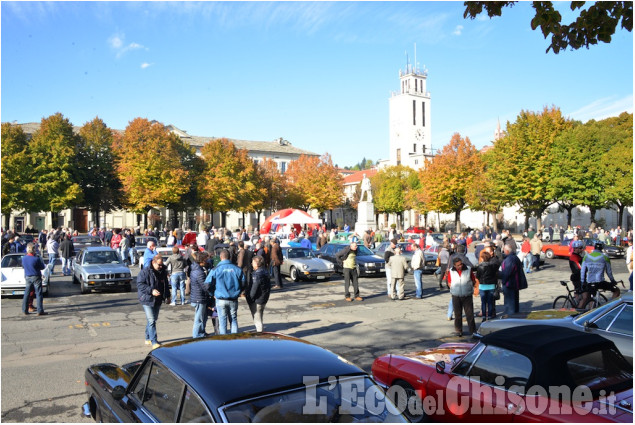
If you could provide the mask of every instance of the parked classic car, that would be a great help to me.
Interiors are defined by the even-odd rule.
[[[75,252],[77,252],[86,247],[91,246],[104,246],[101,240],[98,236],[84,235],[78,235],[76,236],[72,236],[71,239]]]
[[[433,273],[438,267],[436,263],[438,255],[435,251],[424,250],[424,255],[425,259],[423,267],[423,272],[428,273]],[[400,242],[397,244],[402,250],[402,254],[406,259],[409,267],[410,267],[412,258],[414,253],[412,243],[404,242]],[[386,251],[390,245],[390,242],[383,242],[376,247],[375,253],[383,258]]]
[[[420,408],[406,409],[407,416],[415,422],[428,416],[435,420],[450,422],[572,422],[616,421],[632,423],[633,378],[632,367],[620,353],[612,342],[600,336],[570,329],[543,325],[535,325],[505,329],[485,336],[477,343],[446,343],[438,347],[410,354],[400,355],[387,354],[376,359],[372,366],[373,377],[381,385],[387,388],[396,387],[387,393],[405,396],[394,401],[399,406],[412,398],[419,402],[411,404]]]
[[[572,240],[566,239],[560,243],[548,244],[543,244],[542,250],[548,259],[556,257],[569,257],[569,246]],[[623,247],[605,244],[603,251],[608,257],[615,258],[623,257],[625,255],[625,251]],[[583,241],[585,245],[585,250],[590,253],[594,250],[594,246],[598,241],[597,239],[585,238]]]
[[[631,291],[620,297],[594,309],[581,314],[572,313],[569,317],[554,319],[544,319],[538,320],[510,318],[483,322],[476,333],[477,338],[502,329],[533,324],[537,324],[571,328],[589,333],[600,335],[614,342],[618,349],[631,364],[633,363],[633,295]]]
[[[117,251],[109,247],[87,247],[80,251],[76,258],[75,265],[73,271],[73,284],[80,284],[80,289],[82,294],[90,293],[92,289],[99,290],[122,289],[127,292],[131,292],[131,286],[132,278],[130,270],[122,261]]]
[[[310,280],[321,279],[329,279],[335,273],[334,264],[326,259],[316,257],[312,250],[306,248],[290,247],[285,247],[281,249],[284,260],[280,268],[281,274],[285,276],[289,276],[292,281],[296,282],[302,279]]]
[[[4,256],[1,261],[0,266],[1,281],[0,285],[1,291],[1,295],[23,295],[25,289],[26,283],[24,271],[22,264],[22,259],[26,253],[12,253]],[[50,270],[48,267],[42,271],[42,291],[44,295],[48,295],[49,289]]]
[[[359,276],[379,276],[383,274],[385,275],[385,262],[382,256],[374,254],[371,250],[358,243],[357,266]],[[337,253],[349,245],[348,244],[334,243],[328,243],[322,247],[317,253],[318,258],[321,258],[329,261],[333,263],[337,273],[343,273],[343,268],[336,258]]]
[[[156,246],[160,246],[157,238],[153,236],[135,236],[135,247],[133,248],[135,251],[136,262],[139,263],[145,252],[147,245],[148,241],[154,241]]]
[[[150,352],[146,359],[118,367],[110,363],[93,365],[84,373],[89,401],[82,406],[83,414],[100,422],[244,422],[406,422],[389,401],[366,409],[363,403],[350,407],[366,394],[379,400],[384,399],[382,391],[366,372],[332,352],[302,340],[274,333],[244,333],[178,341],[164,345]],[[356,385],[355,392],[350,391],[350,385]],[[350,400],[351,393],[358,399]]]

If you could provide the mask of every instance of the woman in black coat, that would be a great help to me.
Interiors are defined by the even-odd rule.
[[[270,295],[271,285],[263,257],[259,256],[254,256],[252,262],[253,272],[248,286],[245,291],[246,299],[252,315],[257,332],[263,332],[263,315],[265,307]]]

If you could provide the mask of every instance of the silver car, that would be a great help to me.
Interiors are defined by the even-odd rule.
[[[613,341],[622,354],[632,365],[633,361],[633,299],[632,292],[628,292],[620,297],[585,313],[558,319],[549,319],[537,320],[512,318],[487,321],[482,323],[475,336],[480,337],[501,329],[532,324],[539,324],[566,327],[590,333],[595,333]]]
[[[117,251],[107,247],[88,247],[80,251],[77,256],[73,274],[73,284],[80,284],[81,294],[90,293],[93,289],[98,290],[122,289],[127,292],[131,291],[132,276],[130,270],[122,261]]]
[[[335,272],[334,264],[330,261],[318,258],[314,255],[310,249],[297,247],[282,247],[283,262],[280,269],[282,275],[289,276],[292,281],[296,282],[302,279],[310,280],[321,279],[329,279]]]

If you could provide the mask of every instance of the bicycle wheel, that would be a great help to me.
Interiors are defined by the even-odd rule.
[[[559,296],[554,300],[552,308],[555,309],[567,309],[574,308],[570,297],[568,296]]]

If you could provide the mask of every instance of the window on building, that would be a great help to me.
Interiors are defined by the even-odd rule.
[[[413,125],[416,125],[416,102],[417,101],[413,100]]]
[[[418,81],[419,80],[415,79],[415,92],[418,92]]]
[[[413,151],[415,154],[417,150],[417,146],[415,142],[413,145]]]
[[[422,102],[422,126],[425,127],[425,102]]]
[[[415,160],[414,163],[416,165],[418,165],[418,160]]]
[[[401,165],[401,149],[397,149],[396,153],[397,159],[397,165]]]
[[[281,173],[285,173],[286,171],[286,164],[287,166],[286,162],[282,162],[281,161],[280,166]]]

